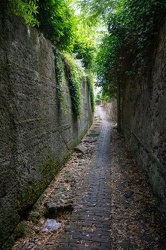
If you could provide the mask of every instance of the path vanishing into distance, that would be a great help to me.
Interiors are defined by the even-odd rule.
[[[116,250],[142,250],[146,249],[153,250],[166,250],[166,238],[164,222],[159,212],[158,212],[151,188],[147,179],[137,166],[132,158],[122,135],[118,134],[114,123],[110,121],[109,117],[106,112],[103,106],[97,106],[96,113],[97,117],[101,120],[100,133],[98,139],[91,161],[90,166],[87,170],[87,174],[82,184],[78,195],[77,202],[75,206],[71,217],[63,235],[60,238],[55,249],[60,250],[109,250],[107,249]]]
[[[151,187],[149,183],[148,179],[135,163],[131,156],[130,152],[122,135],[117,132],[115,123],[111,122],[103,106],[97,106],[93,124],[78,146],[76,151],[60,172],[54,179],[36,203],[23,223],[27,225],[25,236],[15,242],[13,250],[20,250],[24,249],[39,250],[146,250],[166,250],[166,227],[163,219],[157,208]],[[61,224],[60,228],[55,231],[44,232],[43,230],[46,220],[51,217]],[[78,151],[81,147],[82,152]]]
[[[74,208],[69,224],[67,227],[66,232],[59,240],[59,245],[56,249],[68,250],[83,249],[106,249],[110,249],[110,208],[111,202],[110,175],[110,164],[111,160],[110,145],[110,123],[109,118],[106,113],[101,107],[97,107],[97,115],[101,118],[102,125],[97,144],[95,151],[92,158],[88,172],[84,181],[78,194],[77,203]]]

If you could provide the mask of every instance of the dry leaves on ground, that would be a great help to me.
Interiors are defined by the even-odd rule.
[[[161,215],[157,209],[155,200],[148,179],[140,169],[136,165],[130,154],[130,153],[122,136],[117,133],[116,129],[112,129],[111,134],[111,151],[112,155],[111,168],[111,188],[112,192],[111,205],[111,242],[112,250],[129,249],[147,249],[162,250],[166,249],[166,241],[165,237],[166,228],[164,225]]]
[[[83,139],[79,146],[85,149],[88,149],[86,153],[77,152],[77,151],[73,153],[70,160],[66,163],[64,167],[60,172],[54,179],[42,195],[29,213],[27,220],[22,221],[18,226],[15,232],[21,227],[23,231],[23,237],[19,238],[15,243],[12,249],[14,250],[29,249],[33,250],[34,249],[53,249],[55,242],[60,236],[64,231],[65,226],[71,215],[72,209],[63,209],[68,204],[75,204],[77,197],[77,192],[80,188],[86,174],[93,151],[97,141],[97,138],[100,132],[101,123],[100,118],[96,116],[93,124]],[[45,214],[46,204],[53,203],[57,205],[61,210],[57,215],[55,219],[62,224],[58,230],[54,232],[42,232],[47,216]]]

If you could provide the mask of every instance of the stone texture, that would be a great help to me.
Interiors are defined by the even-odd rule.
[[[103,105],[105,108],[107,113],[110,117],[111,121],[116,121],[117,119],[117,102],[116,98],[112,98],[111,102],[108,102],[110,103],[104,101],[103,104]]]
[[[166,23],[161,29],[159,35],[159,41],[157,49],[154,52],[154,62],[152,68],[151,75],[147,78],[142,78],[141,80],[128,84],[125,89],[123,107],[123,128],[126,138],[134,157],[141,168],[145,170],[149,177],[149,179],[159,203],[160,210],[166,215],[166,140]]]
[[[78,146],[73,149],[78,153],[86,154],[87,152],[87,148],[82,146]]]
[[[57,98],[57,88],[54,56],[51,43],[47,40],[33,28],[30,28],[22,23],[17,17],[2,15],[0,18],[0,117],[1,124],[0,129],[0,228],[0,246],[3,244],[15,226],[26,209],[33,204],[43,190],[48,184],[68,154],[70,150],[84,133],[88,126],[92,118],[92,114],[90,104],[90,100],[87,83],[83,82],[81,86],[83,98],[81,105],[81,115],[78,120],[73,116],[71,108],[71,100],[69,92],[67,79],[63,78],[63,91],[67,107],[67,112],[64,110],[62,101]]]

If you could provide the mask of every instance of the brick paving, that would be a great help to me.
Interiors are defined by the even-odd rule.
[[[97,109],[97,114],[99,115],[102,122],[102,126],[100,134],[98,140],[96,148],[93,155],[90,167],[77,196],[77,201],[74,207],[74,209],[69,222],[65,229],[64,234],[60,238],[58,244],[54,249],[61,250],[82,250],[86,249],[91,250],[105,250],[110,249],[110,210],[111,202],[110,179],[110,135],[110,124],[109,119],[102,107],[98,106]]]
[[[102,107],[97,107],[94,123],[82,141],[79,146],[85,149],[85,153],[74,153],[70,160],[47,188],[30,213],[26,221],[21,221],[16,230],[20,233],[19,228],[25,227],[25,236],[17,241],[12,249],[17,250],[25,249],[46,250],[60,249],[61,250],[93,250],[97,249],[104,250],[108,249],[115,250],[142,250],[146,249],[153,250],[166,250],[166,231],[165,220],[158,211],[153,193],[147,177],[135,163],[132,158],[123,136],[116,131],[115,124],[111,123]],[[46,220],[45,205],[48,202],[52,202],[56,205],[73,204],[74,211],[70,210],[62,211],[55,219],[62,224],[60,229],[53,232],[43,232],[43,228]],[[6,247],[2,249],[11,249],[11,247]],[[16,238],[15,233],[11,239]]]

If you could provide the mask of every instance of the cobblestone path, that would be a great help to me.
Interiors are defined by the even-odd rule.
[[[111,201],[110,186],[110,123],[105,111],[103,108],[98,106],[97,109],[97,115],[99,115],[102,122],[102,127],[94,154],[92,158],[91,164],[83,184],[80,188],[77,199],[77,203],[74,208],[72,215],[63,235],[60,238],[58,244],[55,249],[70,250],[76,250],[74,249],[82,250],[86,249],[93,250],[103,250],[110,249],[110,205]]]

